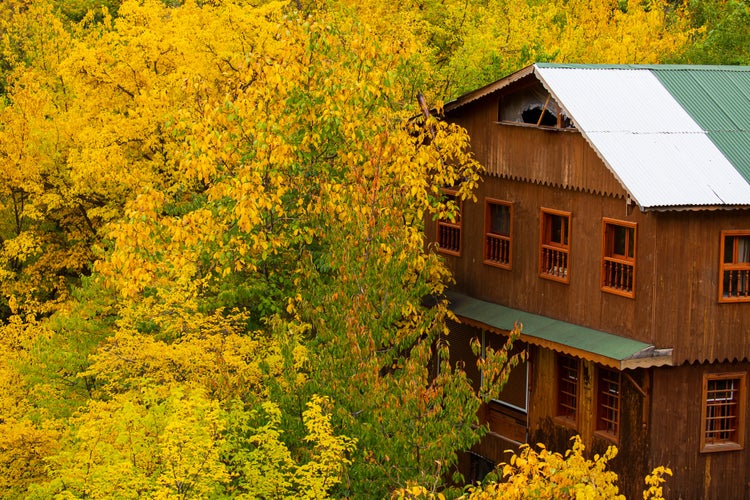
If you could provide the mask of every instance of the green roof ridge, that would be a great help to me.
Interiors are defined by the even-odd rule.
[[[556,68],[598,69],[622,69],[645,70],[651,70],[655,72],[668,71],[681,71],[685,70],[708,71],[745,72],[750,72],[750,66],[714,65],[669,64],[601,64],[579,63],[561,63],[547,62],[545,63],[536,63],[537,67]]]
[[[661,69],[652,69],[652,73],[681,106],[706,133],[708,137],[750,185],[750,176],[750,109],[741,103],[750,102],[750,67],[714,66],[685,67],[685,71],[665,71]],[[743,68],[743,75],[736,70],[732,70],[732,76],[726,71],[716,68]]]

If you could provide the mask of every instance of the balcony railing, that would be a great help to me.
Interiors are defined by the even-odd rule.
[[[726,266],[723,275],[723,295],[725,298],[738,299],[750,299],[750,269],[731,269],[727,270]]]
[[[622,292],[633,293],[633,288],[634,266],[631,262],[627,262],[609,257],[604,257],[604,268],[602,284],[603,287]]]
[[[461,247],[461,226],[457,224],[441,221],[438,224],[438,243],[441,251],[454,254],[459,254]]]
[[[510,264],[510,238],[506,236],[502,236],[494,233],[486,233],[485,250],[485,260],[490,263],[506,266]]]
[[[540,269],[540,273],[544,276],[563,281],[568,281],[568,250],[549,246],[543,245]]]

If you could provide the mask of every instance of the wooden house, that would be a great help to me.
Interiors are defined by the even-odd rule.
[[[614,443],[620,451],[612,465],[628,498],[640,498],[644,476],[656,465],[670,466],[674,474],[665,487],[668,498],[750,498],[750,447],[748,441],[748,377],[750,353],[750,67],[535,64],[445,105],[445,118],[468,129],[474,153],[487,170],[474,202],[463,202],[459,220],[429,221],[426,236],[443,253],[457,281],[447,296],[461,324],[453,324],[449,338],[455,360],[463,359],[475,380],[479,380],[469,342],[474,337],[484,346],[501,346],[516,320],[523,325],[517,348],[528,350],[528,361],[516,368],[504,389],[482,412],[492,431],[463,461],[464,470],[476,479],[493,464],[508,459],[504,451],[523,442],[541,442],[559,451],[569,448],[572,435],[581,435],[590,453],[601,452]]]

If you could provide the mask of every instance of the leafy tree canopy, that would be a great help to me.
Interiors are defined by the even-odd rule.
[[[381,496],[412,483],[442,485],[457,454],[482,436],[475,415],[481,400],[461,370],[449,365],[445,323],[450,314],[440,297],[451,276],[423,238],[423,221],[452,214],[457,207],[441,197],[440,186],[455,186],[461,199],[470,199],[482,169],[471,155],[465,130],[420,114],[415,95],[420,91],[438,111],[442,102],[537,60],[632,63],[719,56],[735,46],[703,26],[725,26],[744,15],[739,3],[721,15],[690,4],[684,10],[658,0],[647,2],[459,0],[389,2],[313,1],[6,0],[0,4],[0,313],[0,495],[10,497],[162,497]],[[494,391],[516,359],[499,352],[485,372],[497,374]],[[432,296],[437,305],[425,307],[422,299]]]

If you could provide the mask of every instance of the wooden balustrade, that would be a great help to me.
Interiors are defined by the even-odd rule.
[[[542,246],[542,255],[540,272],[543,275],[567,281],[568,277],[568,253],[567,249],[561,249],[544,245]]]
[[[441,251],[458,254],[460,253],[461,245],[461,225],[440,221],[438,225],[438,243]]]
[[[487,233],[485,241],[485,260],[492,263],[506,265],[510,265],[510,238],[492,233]]]
[[[604,260],[603,286],[609,288],[620,291],[629,292],[633,293],[633,283],[634,267],[632,263],[607,257]]]
[[[724,293],[724,297],[733,298],[746,298],[750,297],[750,269],[725,269],[723,279]]]

